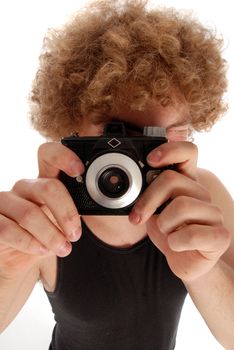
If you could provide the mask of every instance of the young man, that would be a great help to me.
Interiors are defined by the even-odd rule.
[[[74,17],[72,21],[58,31],[50,31],[46,38],[31,96],[33,126],[50,140],[39,148],[39,179],[18,181],[11,191],[0,193],[0,327],[3,331],[20,310],[38,279],[42,281],[55,314],[56,324],[50,349],[56,350],[123,349],[129,350],[174,349],[178,323],[185,296],[188,292],[217,340],[227,349],[233,349],[234,309],[233,303],[234,285],[233,200],[219,180],[210,172],[197,168],[197,147],[188,139],[193,130],[203,130],[212,126],[226,110],[222,97],[226,89],[225,63],[220,54],[222,42],[194,19],[171,10],[148,10],[144,2],[99,1]],[[58,177],[61,170],[74,178],[85,172],[85,166],[76,154],[58,142],[61,137],[77,132],[81,136],[100,136],[107,122],[114,118],[130,124],[141,132],[144,126],[159,126],[165,128],[169,142],[154,149],[147,155],[147,162],[154,168],[175,164],[177,169],[165,170],[150,184],[136,202],[129,216],[80,216],[67,190]],[[160,214],[154,216],[155,210],[170,199]]]

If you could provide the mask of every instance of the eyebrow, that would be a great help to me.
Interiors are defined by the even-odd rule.
[[[190,124],[191,120],[191,118],[187,116],[185,117],[179,121],[171,124],[170,125],[165,128],[168,129],[172,128],[186,125]]]
[[[166,127],[165,128],[165,129],[169,129],[186,125],[190,124],[190,119],[188,118],[183,118],[183,119],[177,122],[171,124]],[[124,122],[126,128],[132,130],[132,131],[143,132],[144,127],[139,127],[134,124],[128,122]]]
[[[130,122],[127,122],[122,120],[115,117],[110,120],[113,121],[123,122],[126,128],[127,129],[129,130],[138,132],[143,133],[143,131],[144,127],[140,127]],[[173,128],[185,125],[190,124],[191,117],[190,119],[190,117],[186,115],[180,121],[173,123],[166,127],[164,128],[167,129]]]

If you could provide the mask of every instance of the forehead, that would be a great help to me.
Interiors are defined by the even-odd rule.
[[[138,110],[132,110],[126,106],[121,107],[116,114],[117,118],[140,126],[151,125],[159,126],[166,128],[189,123],[190,119],[189,111],[186,104],[180,103],[176,103],[176,104],[164,107],[156,102],[152,101],[147,104],[144,110],[140,111]]]

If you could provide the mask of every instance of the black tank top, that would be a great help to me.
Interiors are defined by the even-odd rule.
[[[83,222],[83,231],[81,239],[73,245],[73,249],[70,255],[65,258],[58,258],[58,273],[56,290],[52,293],[46,292],[53,309],[56,323],[50,348],[52,350],[174,350],[178,323],[186,294],[186,290],[182,282],[171,271],[164,256],[153,244],[148,237],[129,248],[116,248],[104,243],[95,236]]]

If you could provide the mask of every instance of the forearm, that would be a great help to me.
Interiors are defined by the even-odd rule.
[[[25,302],[28,298],[37,280],[34,269],[29,270],[19,275],[14,278],[11,275],[10,277],[2,274],[0,276],[0,333],[4,331],[7,326],[8,326],[18,313],[21,309]]]
[[[209,328],[215,337],[226,350],[234,350],[234,271],[227,265],[224,262],[220,261],[211,271],[200,278],[192,282],[185,282],[185,285],[194,303],[207,324]]]

